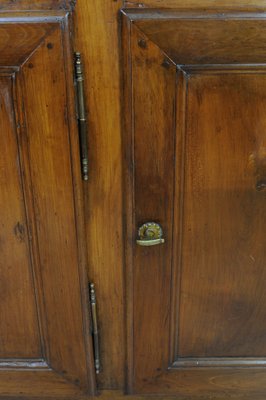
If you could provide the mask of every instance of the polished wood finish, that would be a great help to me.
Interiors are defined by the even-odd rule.
[[[92,343],[90,333],[87,285],[85,239],[78,138],[75,113],[73,75],[73,53],[70,44],[69,14],[62,10],[60,13],[19,14],[19,20],[11,13],[1,13],[0,36],[0,84],[1,142],[3,150],[0,157],[1,203],[1,227],[0,231],[1,277],[0,370],[0,398],[17,398],[21,396],[73,396],[80,393],[94,394],[95,390]]]
[[[91,174],[89,183],[84,185],[86,197],[86,222],[89,262],[88,267],[88,275],[98,286],[101,351],[103,370],[98,380],[101,387],[123,387],[123,286],[121,210],[121,196],[123,191],[121,183],[121,162],[120,139],[126,134],[120,128],[120,92],[118,28],[118,11],[120,7],[157,7],[190,9],[205,8],[261,9],[265,8],[265,1],[245,1],[197,0],[182,1],[178,0],[146,0],[138,3],[134,0],[126,2],[119,1],[113,2],[78,0],[76,10],[76,50],[81,50],[85,59],[86,93],[89,116],[89,131]],[[9,1],[1,1],[0,8],[13,11],[26,5],[24,9],[41,10],[53,8],[49,14],[65,6],[65,1]],[[38,378],[32,386],[32,392],[39,390],[39,396],[44,389],[46,394],[56,391],[56,398],[67,395],[62,387],[66,387],[64,379],[51,377],[49,385],[46,377],[43,385],[39,388]],[[82,197],[79,182],[79,163],[76,150],[77,136],[71,134],[71,140],[73,144],[72,157],[76,160],[73,164],[74,168],[75,187],[79,192],[75,202],[81,205]],[[253,387],[249,379],[246,387],[252,386],[253,393],[239,393],[240,398],[265,398],[265,389],[258,394],[256,387],[259,383],[258,376],[254,376]],[[13,374],[9,388],[13,385],[13,391],[19,381],[26,394],[29,387],[28,383],[33,377],[25,379],[18,375]],[[102,397],[118,398],[123,395],[115,392],[103,392]],[[167,385],[174,385],[176,380],[170,381],[167,376],[164,392],[168,392]],[[74,388],[70,398],[78,398],[79,389]],[[189,395],[187,387],[183,398],[195,398],[193,394]],[[79,236],[82,237],[82,221],[78,224]],[[232,386],[237,383],[238,375],[232,377]],[[261,164],[260,160],[262,156],[258,156],[254,162]],[[182,120],[182,110],[179,109],[179,120]],[[54,379],[60,388],[55,390]],[[198,387],[200,391],[202,387],[199,377]],[[217,385],[223,385],[220,377]],[[102,234],[102,225],[106,234]],[[80,246],[80,250],[84,250],[84,246]],[[224,393],[220,398],[224,400]],[[29,298],[31,292],[27,291]],[[177,201],[175,206],[178,211]],[[12,318],[12,324],[16,323]]]
[[[264,293],[265,271],[263,267],[266,254],[262,242],[265,213],[265,193],[256,191],[257,180],[265,179],[265,175],[257,177],[257,171],[264,162],[261,154],[264,150],[266,123],[264,115],[265,104],[266,74],[229,74],[192,75],[188,81],[187,115],[197,114],[197,121],[188,118],[186,152],[193,155],[192,159],[186,158],[186,181],[184,190],[186,194],[183,231],[183,261],[182,290],[180,302],[180,326],[178,346],[180,357],[192,357],[196,355],[202,357],[263,357],[266,353],[266,343],[264,338],[266,313]],[[191,319],[193,315],[193,327],[191,331]],[[195,301],[195,295],[202,301]],[[245,112],[240,114],[241,107]],[[205,251],[204,258],[200,254]]]
[[[100,398],[105,400],[112,400],[112,399],[116,400],[120,400],[124,399],[129,400],[177,400],[193,400],[195,399],[194,395],[189,396],[191,397],[185,396],[185,397],[181,395],[177,397],[176,395],[158,395],[154,396],[150,395],[126,395],[125,397],[125,394],[121,392],[113,390],[114,391],[104,391],[100,392]],[[265,392],[261,392],[260,396],[255,398],[259,398],[257,399],[262,400],[265,398]],[[245,396],[238,398],[241,399],[248,400],[250,399],[249,395],[243,395]],[[223,400],[226,398],[223,393],[220,397],[217,397],[218,400]],[[207,397],[198,397],[198,399],[205,400],[207,400]],[[92,398],[96,400],[98,398]]]
[[[118,67],[119,61],[118,43],[119,25],[118,10],[122,7],[148,7],[179,8],[188,10],[202,8],[205,13],[206,8],[245,10],[253,10],[265,9],[266,5],[265,0],[235,0],[234,2],[221,0],[148,0],[112,1],[108,2],[101,0],[95,2],[84,0],[78,0],[76,7],[76,50],[81,49],[85,60],[86,90],[87,104],[89,112],[89,131],[90,157],[92,168],[89,184],[84,185],[87,209],[86,218],[89,264],[89,276],[100,288],[98,295],[98,305],[99,309],[101,354],[103,370],[98,379],[100,387],[123,387],[123,312],[124,308],[122,291],[123,271],[121,258],[122,254],[122,231],[116,227],[121,227],[121,197],[123,190],[120,179],[121,167],[120,139],[125,136],[124,130],[120,128],[120,79]],[[102,238],[109,237],[110,246],[102,245]],[[102,235],[101,226],[106,229],[109,235]],[[266,398],[262,391],[261,398]]]
[[[134,285],[134,298],[139,299],[143,306],[138,307],[138,303],[133,303],[133,313],[135,321],[133,334],[134,342],[138,343],[138,350],[140,354],[144,353],[148,343],[143,339],[143,332],[150,332],[150,326],[156,332],[161,331],[161,335],[153,335],[153,346],[157,349],[161,348],[163,343],[169,343],[169,331],[161,328],[168,323],[169,313],[164,313],[169,307],[169,296],[171,277],[171,235],[173,216],[173,184],[174,168],[168,168],[173,165],[175,140],[174,134],[175,120],[175,93],[176,71],[175,65],[167,59],[158,47],[148,44],[151,53],[147,63],[145,57],[148,43],[140,41],[144,38],[135,30],[131,37],[131,48],[134,55],[132,62],[132,83],[135,89],[132,99],[134,110],[132,124],[134,128],[134,157],[133,162],[136,166],[133,172],[133,183],[136,189],[134,193],[130,193],[134,198],[135,209],[133,213],[135,221],[130,229],[131,233],[130,237],[133,248],[134,275],[140,278],[139,285]],[[153,251],[139,247],[135,247],[134,239],[137,235],[136,228],[146,221],[154,221],[159,223],[162,227],[166,244],[161,246],[156,246]],[[167,368],[167,362],[160,351],[149,352],[149,359],[144,360],[134,369],[134,376],[141,377],[143,373],[143,366],[150,365],[157,365]],[[151,268],[154,280],[150,286]],[[151,313],[151,309],[159,311]],[[147,296],[143,299],[144,291]],[[152,192],[152,199],[148,198]],[[128,146],[127,141],[124,146]],[[134,359],[136,354],[134,349]]]
[[[15,11],[27,11],[32,10],[30,11],[43,10],[71,10],[74,6],[76,0],[1,0],[0,11],[4,11],[8,10]]]
[[[1,189],[0,193],[1,215],[1,239],[0,243],[1,259],[1,268],[0,291],[1,295],[0,308],[1,321],[0,354],[1,358],[36,358],[41,357],[41,352],[38,328],[37,313],[32,282],[31,269],[29,257],[28,234],[26,227],[26,218],[24,206],[23,191],[20,172],[15,162],[19,157],[17,148],[16,133],[16,126],[13,108],[13,97],[12,93],[13,85],[12,77],[3,75],[0,79],[0,95],[1,99],[0,108],[0,131],[6,133],[0,136],[1,155],[0,166],[0,177]]]
[[[154,13],[146,10],[145,14],[137,11],[129,13],[135,21],[139,29],[144,30],[146,36],[160,48],[170,58],[178,65],[199,64],[197,65],[216,64],[257,64],[265,62],[265,54],[263,49],[266,31],[264,14],[247,13],[243,13],[242,17],[237,13],[228,14],[227,19],[220,16],[209,11],[203,13],[195,12],[156,11],[156,16],[160,21],[160,30],[153,19]],[[179,22],[179,30],[176,29],[177,19]],[[224,35],[225,30],[231,33],[229,35]],[[246,37],[249,37],[249,42],[246,41]],[[203,17],[204,23],[200,22]],[[243,17],[245,20],[245,25],[243,22]],[[253,22],[255,17],[256,23]]]
[[[124,4],[124,8],[147,8],[163,8],[167,9],[171,8],[182,9],[189,9],[189,10],[197,8],[205,9],[231,9],[240,10],[249,9],[253,10],[258,9],[264,10],[266,8],[266,4],[265,0],[234,0],[233,2],[229,0],[189,0],[185,1],[179,0],[142,0],[144,1],[136,0],[125,0]]]
[[[78,0],[75,11],[75,50],[81,52],[83,57],[85,81],[84,81],[88,115],[89,173],[89,180],[84,186],[86,213],[85,217],[86,221],[88,256],[88,273],[90,280],[94,282],[97,290],[97,301],[99,324],[99,333],[102,371],[97,378],[99,388],[122,388],[124,384],[124,310],[123,267],[122,259],[123,249],[122,204],[122,165],[120,103],[120,51],[118,23],[119,19],[119,10],[123,5],[121,0],[115,1],[96,1]]]
[[[8,24],[2,23],[8,18],[3,18],[1,22],[0,29],[0,46],[3,52],[3,56],[1,62],[2,66],[18,66],[22,64],[34,51],[49,33],[50,33],[54,26],[53,23],[39,24],[37,30],[34,24],[21,23],[14,26],[11,30]],[[11,47],[10,43],[15,43]]]
[[[104,391],[100,393],[100,399],[112,400],[110,399],[120,400],[124,399],[129,400],[177,400],[195,400],[193,399],[202,400],[206,400],[209,398],[204,396],[200,390],[202,390],[202,386],[200,381],[198,387],[199,392],[197,397],[194,393],[188,394],[181,395],[183,394],[178,395],[178,397],[175,395],[171,395],[167,394],[163,395],[153,395],[149,394],[145,395],[126,395],[120,392],[114,391]],[[256,383],[262,383],[263,377],[260,381],[257,376],[254,381],[253,388],[255,396],[256,395],[255,399],[261,400],[265,400],[265,389],[258,392],[256,387]],[[249,395],[251,394],[243,392],[243,393],[231,398],[242,400],[250,400],[250,398],[254,398]],[[221,395],[215,397],[215,400],[223,400],[231,397],[227,397],[225,390]],[[237,384],[237,380],[233,375],[232,380],[232,385]],[[218,383],[222,385],[221,381]],[[167,383],[169,386],[170,382]]]
[[[128,391],[141,393],[174,394],[184,399],[208,397],[217,398],[261,398],[266,391],[265,378],[265,279],[264,266],[266,254],[263,244],[265,217],[265,105],[265,55],[262,50],[266,35],[264,14],[256,12],[220,13],[209,11],[148,10],[127,10],[123,14],[124,104],[124,149],[126,233],[126,279],[127,285]],[[146,221],[159,222],[164,232],[165,244],[149,248],[136,247],[137,228]]]

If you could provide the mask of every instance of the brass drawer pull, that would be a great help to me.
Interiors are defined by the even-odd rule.
[[[161,227],[158,223],[152,222],[147,222],[140,227],[138,231],[138,238],[136,241],[137,244],[141,246],[152,246],[164,243],[165,241],[163,237],[163,232]]]

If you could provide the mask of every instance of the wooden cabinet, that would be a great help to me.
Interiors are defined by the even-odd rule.
[[[79,148],[74,99],[73,70],[73,53],[70,41],[71,8],[64,3],[55,6],[46,4],[43,11],[29,12],[22,12],[22,8],[35,7],[27,1],[17,6],[16,13],[3,10],[0,15],[0,188],[0,398],[62,396],[74,398],[81,393],[94,393],[94,383],[91,341],[88,318],[88,308],[84,226],[79,155]]]
[[[130,391],[139,393],[172,394],[182,399],[199,398],[262,398],[266,393],[266,357],[265,259],[264,232],[266,217],[266,185],[265,154],[266,132],[266,55],[265,50],[266,28],[265,14],[256,12],[236,12],[159,10],[142,10],[123,11],[124,75],[125,88],[124,105],[125,203],[127,216],[126,247],[128,383]],[[165,243],[157,243],[150,225],[146,225],[147,237],[137,228],[148,222],[155,222],[161,226]]]
[[[215,399],[264,400],[266,395],[265,250],[264,242],[266,177],[266,73],[266,22],[264,1],[192,0],[96,1],[72,0],[2,0],[0,6],[0,364],[0,399],[37,399],[88,400],[99,388],[100,398],[117,400],[124,397],[121,393],[132,394],[128,399]],[[89,181],[82,184],[79,139],[76,116],[73,61],[74,51],[81,51],[84,61],[85,91],[89,133]],[[101,369],[96,380],[88,295],[88,281],[94,281],[97,288]]]

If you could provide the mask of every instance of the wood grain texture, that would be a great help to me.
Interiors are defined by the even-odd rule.
[[[79,0],[77,4],[75,24],[76,28],[76,51],[82,52],[84,64],[85,84],[88,114],[89,172],[89,181],[84,186],[85,195],[88,257],[89,261],[88,272],[90,280],[95,283],[98,299],[99,330],[102,371],[98,378],[99,387],[112,388],[122,387],[124,383],[124,324],[122,246],[123,235],[122,222],[121,150],[120,101],[119,49],[118,28],[118,10],[122,5],[122,1],[111,2]]]
[[[33,11],[40,10],[55,10],[60,9],[67,10],[71,10],[76,0],[19,0],[1,0],[0,11],[25,11],[29,10]]]
[[[71,166],[68,125],[66,103],[66,92],[62,46],[61,30],[57,28],[41,45],[23,67],[24,86],[22,91],[27,91],[27,95],[24,99],[32,186],[34,202],[37,235],[38,239],[41,274],[46,311],[47,349],[49,362],[54,369],[72,377],[73,380],[78,379],[75,372],[73,376],[71,371],[78,371],[79,379],[84,385],[86,381],[85,359],[82,316],[79,290],[78,259],[76,244],[74,207],[73,198],[73,184],[71,174]],[[60,93],[60,101],[55,101],[56,93]]]
[[[49,370],[45,371],[0,371],[0,399],[3,400],[8,399],[12,400],[21,399],[34,399],[39,398],[40,400],[47,399],[59,399],[68,400],[89,398],[89,396],[84,396],[76,385],[66,382],[65,378]]]
[[[216,400],[225,400],[229,399],[240,400],[248,400],[251,398],[261,400],[265,398],[266,385],[265,378],[265,373],[264,369],[256,369],[250,370],[238,368],[218,369],[211,371],[208,369],[194,369],[187,371],[178,370],[166,373],[159,374],[156,380],[157,392],[162,396],[173,395],[175,392],[176,398],[184,400],[193,400],[191,399],[205,400],[209,398]],[[154,381],[147,380],[141,389],[144,394],[151,395],[154,389]]]
[[[129,400],[181,400],[195,400],[193,399],[202,400],[208,400],[209,398],[201,394],[200,392],[197,398],[193,395],[185,395],[185,396],[181,394],[177,397],[176,395],[172,396],[168,394],[162,395],[155,395],[155,396],[147,394],[148,395],[126,395],[121,392],[113,390],[115,391],[104,391],[100,392],[100,399],[107,400],[120,400],[124,399]],[[250,396],[242,396],[234,398],[238,400],[244,399],[242,400],[250,400]],[[264,400],[265,396],[264,392],[261,392],[260,397],[255,397],[260,400]],[[215,398],[215,400],[225,400],[225,397],[223,393],[220,397]],[[98,398],[90,398],[95,400]]]
[[[110,400],[120,400],[124,399],[131,400],[177,400],[177,396],[165,395],[158,395],[154,396],[148,395],[125,395],[123,392],[115,390],[104,390],[99,393],[101,396],[93,397],[89,397],[79,396],[77,393],[73,395],[76,397],[63,397],[64,400],[73,400],[73,398],[80,400],[95,400],[99,399]],[[178,396],[178,400],[195,400],[193,399],[202,400],[208,400],[208,396],[207,398],[204,394],[197,397],[193,395],[187,396],[181,396],[183,395]],[[22,396],[19,400],[42,400],[42,397],[28,397]],[[57,395],[54,397],[46,396],[47,400],[62,400],[62,396]],[[249,398],[244,392],[241,396],[235,399],[239,400],[250,400],[250,396]],[[215,400],[225,400],[226,398],[224,394],[218,397],[211,397]],[[265,394],[261,392],[260,397],[255,397],[261,400],[265,399]]]
[[[266,176],[257,177],[257,171],[265,161],[261,153],[264,153],[266,135],[265,104],[266,78],[265,74],[236,74],[214,75],[192,75],[188,80],[187,107],[186,154],[193,154],[193,157],[186,157],[186,180],[184,192],[183,271],[182,275],[179,343],[178,347],[180,356],[262,357],[266,355],[266,343],[265,339],[266,319],[264,288],[266,278],[264,265],[266,253],[262,240],[266,215],[265,200],[265,192],[256,190],[257,179],[265,180]],[[246,110],[243,114],[238,110]],[[190,323],[193,314],[193,324]]]
[[[174,173],[176,92],[175,88],[176,76],[176,67],[157,46],[147,40],[134,26],[131,35],[132,67],[132,105],[133,111],[132,136],[125,145],[132,141],[134,145],[134,166],[131,170],[134,179],[133,208],[133,228],[131,232],[134,255],[133,264],[134,271],[133,294],[132,300],[134,307],[132,317],[133,321],[139,321],[134,325],[134,377],[139,381],[149,369],[148,375],[158,374],[158,369],[168,368],[168,359],[162,351],[163,344],[169,342],[169,332],[167,328],[169,321],[171,269],[171,259],[173,208]],[[166,243],[162,245],[148,248],[138,246],[133,242],[137,235],[136,229],[144,223],[150,221],[155,221],[161,225]],[[146,354],[145,359],[136,354]],[[151,273],[153,277],[153,282],[150,286]],[[144,302],[142,293],[146,293]]]
[[[27,358],[41,357],[41,353],[38,322],[32,276],[32,267],[29,252],[29,239],[23,193],[17,138],[13,93],[13,80],[11,75],[6,77],[0,77],[0,132],[0,146],[2,150],[0,157],[0,183],[1,187],[0,196],[0,218],[1,222],[0,239],[0,291],[1,295],[0,306],[0,358]]]
[[[124,5],[125,8],[133,8],[137,7],[142,8],[146,7],[153,8],[166,8],[189,9],[197,9],[195,8],[208,9],[222,8],[231,9],[241,10],[254,9],[266,9],[266,0],[234,0],[234,2],[227,0],[190,0],[186,1],[178,0],[142,0],[144,1],[136,0],[125,0]]]
[[[1,170],[11,175],[8,183],[2,173],[1,177],[6,189],[1,191],[1,208],[3,212],[4,232],[12,247],[9,251],[11,260],[20,255],[24,266],[23,254],[15,251],[15,244],[9,236],[10,222],[6,215],[13,212],[14,225],[13,230],[17,241],[23,243],[27,238],[25,216],[19,214],[19,205],[21,198],[24,204],[30,245],[27,257],[33,261],[32,288],[28,288],[29,277],[25,270],[18,271],[9,269],[13,279],[8,279],[8,273],[4,273],[6,292],[10,291],[8,306],[14,308],[12,323],[8,323],[0,332],[6,337],[6,329],[13,344],[13,353],[10,353],[10,345],[6,342],[6,350],[14,357],[8,361],[8,353],[4,353],[5,358],[0,365],[0,398],[17,398],[21,394],[32,396],[58,395],[71,396],[77,393],[96,393],[92,359],[92,347],[88,314],[88,301],[85,253],[86,249],[81,192],[81,181],[77,125],[75,120],[74,87],[68,88],[69,82],[73,82],[73,65],[68,16],[58,18],[50,30],[49,14],[38,15],[26,13],[24,22],[22,13],[18,24],[8,16],[5,24],[1,25],[8,38],[17,32],[21,23],[27,44],[26,48],[22,46],[3,46],[3,57],[13,51],[17,61],[23,63],[15,68],[4,66],[1,81],[1,122],[6,133],[1,139],[3,148],[9,149],[1,164]],[[32,321],[28,335],[23,333],[33,350],[29,352],[29,345],[22,347],[19,329],[24,331],[33,313],[31,309],[23,310],[23,285],[29,294],[24,301],[28,302],[32,290],[36,296],[40,334],[36,321]],[[42,352],[37,351],[32,331],[40,337]],[[17,312],[26,314],[24,323],[17,327]],[[36,356],[38,361],[43,356],[42,367],[32,361]],[[12,189],[14,198],[9,201],[6,197]],[[15,284],[21,286],[15,297],[12,292],[16,288]],[[22,355],[30,360],[24,359],[25,365],[21,371]],[[13,86],[8,76],[12,73]],[[40,36],[37,42],[33,32]],[[32,49],[29,57],[27,45]],[[12,339],[17,336],[17,343]]]
[[[47,34],[49,34],[55,25],[50,23],[42,24],[22,23],[14,25],[2,23],[0,26],[0,50],[2,55],[1,59],[0,66],[19,66],[25,61],[44,39]],[[9,43],[13,43],[12,47]]]
[[[212,12],[202,14],[193,12],[185,13],[170,11],[159,11],[154,13],[155,19],[152,19],[152,15],[144,12],[142,14],[145,19],[135,21],[136,25],[172,59],[177,65],[198,64],[248,64],[265,63],[265,58],[264,45],[266,34],[266,25],[263,13],[256,15],[251,13],[246,15],[225,13],[221,15]],[[158,26],[157,18],[160,19],[160,25]],[[245,40],[248,36],[249,40]]]
[[[90,394],[97,394],[97,389],[95,373],[94,356],[92,337],[91,332],[92,332],[91,321],[91,315],[87,308],[90,307],[90,302],[88,290],[88,275],[87,268],[88,264],[87,253],[86,237],[84,207],[84,194],[82,184],[82,175],[80,159],[80,139],[77,133],[76,104],[76,94],[75,87],[67,84],[74,75],[73,54],[73,40],[70,39],[73,37],[73,16],[64,18],[65,28],[62,33],[64,45],[65,64],[64,65],[66,84],[66,94],[68,113],[69,139],[71,165],[72,177],[73,191],[74,209],[76,225],[76,235],[78,255],[78,269],[80,289],[80,299],[82,307],[83,332],[84,338],[84,346],[86,363],[88,386]]]
[[[254,13],[222,16],[220,20],[215,13],[197,14],[158,10],[124,11],[125,103],[125,172],[127,225],[126,236],[127,291],[128,311],[132,315],[128,317],[129,391],[150,394],[175,394],[182,399],[199,398],[261,398],[265,395],[265,306],[264,295],[265,277],[263,265],[266,255],[263,246],[263,227],[265,223],[264,189],[265,185],[265,65],[258,65],[258,56],[263,58],[260,23],[264,26],[263,15]],[[165,231],[166,243],[156,248],[134,248],[138,225],[148,220],[160,222]],[[251,29],[257,39],[251,48],[244,40],[242,30]],[[193,32],[193,44],[189,37],[189,29],[183,37],[183,29],[188,21]],[[227,26],[226,35],[219,35],[221,21]],[[211,49],[209,35],[217,39]],[[172,245],[172,221],[175,225]],[[201,35],[195,25],[206,32]],[[171,112],[176,104],[176,114]],[[171,341],[176,337],[176,347]],[[231,54],[229,49],[232,37]]]
[[[132,268],[133,252],[133,242],[132,231],[136,229],[134,226],[134,222],[132,217],[134,212],[132,199],[133,191],[132,192],[134,178],[132,173],[133,161],[133,154],[131,150],[132,142],[132,137],[131,130],[133,117],[132,112],[132,95],[131,91],[132,87],[131,60],[131,23],[125,15],[122,15],[122,25],[121,27],[122,41],[123,76],[122,75],[123,87],[123,93],[122,124],[122,130],[124,134],[122,138],[123,170],[123,190],[124,228],[124,235],[125,239],[124,243],[125,245],[127,240],[130,245],[124,247],[125,271],[124,279],[125,281],[125,305],[126,315],[125,322],[126,344],[125,363],[126,368],[125,381],[125,389],[127,393],[131,392],[133,384],[133,369],[134,359],[133,336],[132,322],[133,308],[132,296],[133,288],[133,272]],[[126,144],[130,142],[130,147]]]

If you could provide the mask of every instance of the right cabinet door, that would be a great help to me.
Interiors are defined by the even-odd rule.
[[[179,399],[265,399],[266,393],[266,129],[266,14],[250,12],[185,12],[141,9],[123,11],[124,83],[124,147],[125,163],[126,267],[128,351],[128,392],[172,394]],[[164,243],[155,244],[154,230],[137,230],[147,222],[153,222],[161,226]]]

